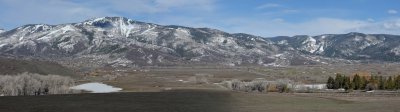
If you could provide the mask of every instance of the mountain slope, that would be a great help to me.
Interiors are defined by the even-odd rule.
[[[78,77],[74,71],[63,66],[59,64],[52,62],[36,60],[26,60],[16,59],[4,58],[0,58],[0,75],[14,75],[20,73],[26,72],[44,74],[52,74],[61,75],[65,76]]]
[[[261,59],[266,56],[275,54],[281,51],[272,42],[261,37],[244,34],[231,34],[214,29],[202,28],[193,28],[178,26],[165,26],[154,24],[135,21],[126,18],[118,17],[106,17],[93,19],[78,23],[55,25],[35,24],[37,25],[26,25],[0,34],[0,53],[23,56],[42,57],[54,59],[67,58],[74,57],[74,60],[91,60],[100,65],[110,65],[114,66],[123,65],[172,65],[186,63],[223,63],[227,64],[232,63],[255,63],[255,59],[267,61],[271,59]]]
[[[193,28],[181,26],[167,25],[160,25],[136,21],[127,18],[119,17],[104,17],[87,20],[83,22],[57,25],[35,24],[26,25],[1,33],[0,34],[0,53],[9,56],[20,56],[25,58],[42,59],[56,62],[72,67],[95,67],[110,66],[114,67],[155,66],[206,64],[231,65],[229,66],[243,65],[284,66],[293,65],[316,64],[351,63],[374,60],[379,61],[390,61],[395,62],[400,61],[400,48],[397,44],[400,40],[399,36],[392,35],[352,33],[346,34],[331,34],[316,36],[305,36],[283,37],[266,38],[242,33],[233,34],[214,29],[204,28]]]
[[[400,45],[398,44],[400,41],[400,36],[383,34],[368,34],[356,33],[352,32],[347,34],[330,34],[315,36],[306,36],[282,37],[278,37],[270,39],[282,47],[291,48],[303,52],[304,54],[315,55],[334,58],[342,58],[352,60],[367,60],[388,61],[395,62],[400,61]]]

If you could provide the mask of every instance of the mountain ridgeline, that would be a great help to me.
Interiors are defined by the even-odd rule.
[[[100,67],[104,66],[121,67],[144,66],[162,66],[196,64],[208,65],[209,64],[234,66],[243,65],[278,66],[321,64],[350,63],[371,62],[400,62],[400,36],[383,34],[365,34],[359,33],[337,34],[329,34],[313,36],[275,37],[269,38],[265,38],[248,34],[238,33],[233,34],[214,29],[206,28],[193,28],[181,26],[167,25],[161,25],[136,21],[127,18],[119,17],[103,17],[88,20],[78,23],[62,24],[58,25],[32,24],[26,25],[0,33],[0,50],[1,56],[17,56],[26,58],[41,59],[58,62],[64,65],[79,67]]]

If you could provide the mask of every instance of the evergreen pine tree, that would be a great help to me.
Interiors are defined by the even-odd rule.
[[[344,76],[344,88],[347,92],[349,89],[353,89],[351,85],[352,85],[350,79],[350,77],[348,77]]]
[[[343,84],[344,80],[342,79],[344,79],[342,75],[341,74],[337,74],[335,78],[335,82],[334,80],[335,84],[335,88],[334,86],[335,89],[343,88],[344,84],[343,86],[344,82]]]
[[[378,89],[383,90],[385,89],[385,78],[382,77],[384,76],[379,76],[378,87]]]
[[[361,89],[361,79],[359,75],[357,73],[353,78],[352,85],[353,83],[354,88],[352,89],[357,90]]]
[[[393,80],[391,76],[390,75],[386,82],[386,89],[391,90],[395,89],[394,88],[394,84]]]
[[[329,76],[327,83],[327,88],[330,89],[336,89],[334,88],[335,84],[335,79],[333,77]]]
[[[366,89],[367,83],[368,85],[368,79],[367,81],[366,77],[362,77],[361,79],[360,88],[362,90]]]
[[[395,89],[400,89],[400,75],[398,75],[395,79]]]

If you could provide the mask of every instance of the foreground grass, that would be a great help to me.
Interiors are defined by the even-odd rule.
[[[360,97],[356,98],[352,98],[352,100],[344,100],[347,98],[323,97],[308,97],[292,95],[276,94],[233,94],[236,103],[233,104],[236,111],[241,112],[247,111],[250,112],[260,112],[264,111],[283,112],[344,112],[393,112],[399,110],[400,108],[398,105],[400,102],[399,98],[380,100],[368,100],[371,99],[379,99],[381,98]]]
[[[344,100],[347,98],[331,98],[303,96],[299,96],[290,94],[283,94],[271,93],[267,94],[243,93],[220,91],[197,90],[197,91],[189,90],[191,91],[152,92],[130,93],[89,94],[61,95],[37,96],[0,97],[0,112],[86,112],[115,112],[124,111],[147,112],[263,112],[267,111],[280,112],[311,112],[315,111],[334,112],[392,112],[400,109],[398,105],[400,102],[399,98],[387,98],[383,100],[362,100],[365,99],[372,99],[368,97],[351,98],[353,100]]]
[[[211,91],[204,92],[190,91],[180,91],[178,92],[154,92],[132,93],[120,93],[98,94],[83,94],[61,95],[35,96],[0,97],[0,112],[210,112],[214,111],[223,112],[230,112],[228,103],[231,95],[225,92]]]

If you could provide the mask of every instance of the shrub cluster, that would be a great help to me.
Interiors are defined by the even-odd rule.
[[[257,79],[250,81],[241,81],[237,79],[235,79],[228,81],[224,81],[223,84],[226,88],[236,91],[253,92],[266,92],[270,91],[285,92],[289,92],[292,85],[290,80],[285,80],[281,79],[276,81],[269,81],[262,79]]]
[[[73,86],[74,86],[74,81],[72,78],[68,77],[61,76],[55,75],[42,75],[31,73],[21,73],[21,74],[10,76],[12,75],[1,75],[0,78],[0,95],[6,96],[10,96],[31,95],[36,95],[57,94],[65,94],[73,92],[69,88]]]

